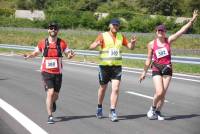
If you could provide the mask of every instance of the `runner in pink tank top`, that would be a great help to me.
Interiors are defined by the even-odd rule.
[[[174,41],[184,33],[191,27],[193,23],[196,19],[198,15],[198,11],[196,9],[193,13],[193,16],[191,20],[186,24],[177,32],[176,33],[171,35],[167,38],[166,35],[166,29],[164,25],[160,25],[156,27],[156,38],[147,44],[148,50],[147,59],[145,63],[144,70],[141,75],[139,79],[140,82],[145,79],[146,74],[150,65],[151,65],[152,69],[153,82],[155,87],[155,92],[152,106],[151,106],[149,111],[147,112],[147,116],[149,119],[153,119],[164,120],[165,118],[161,114],[161,109],[164,103],[166,93],[172,77],[172,73],[171,58],[170,44]],[[152,63],[152,59],[153,57],[153,61]]]
[[[170,43],[169,43],[167,38],[165,38],[164,41],[164,46],[160,47],[159,45],[158,47],[157,40],[158,39],[154,39],[152,48],[153,56],[153,62],[154,64],[152,66],[152,70],[155,71],[162,71],[161,69],[159,70],[159,68],[154,65],[163,65],[164,68],[165,65],[169,65],[170,69],[171,67],[171,52]]]

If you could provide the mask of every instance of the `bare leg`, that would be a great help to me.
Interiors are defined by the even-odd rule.
[[[166,93],[169,86],[171,80],[171,76],[166,76],[168,75],[162,77],[164,89],[163,94],[161,99],[158,103],[157,106],[157,110],[160,111],[164,104],[165,98]]]
[[[112,80],[112,92],[110,97],[111,105],[111,109],[115,109],[117,104],[119,93],[120,80]]]
[[[59,93],[58,92],[54,92],[53,97],[53,102],[54,102],[58,99]]]
[[[47,94],[46,102],[47,112],[49,116],[52,115],[52,107],[53,101],[54,89],[52,88],[50,89],[48,89]]]
[[[163,76],[157,75],[153,77],[153,80],[156,92],[155,91],[153,102],[153,106],[156,107],[157,107],[158,102],[163,98],[164,89],[162,77]]]
[[[98,92],[98,104],[102,104],[103,102],[103,101],[105,94],[107,86],[107,84],[105,85],[100,85]]]

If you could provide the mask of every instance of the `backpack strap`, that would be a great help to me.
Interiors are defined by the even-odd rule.
[[[43,57],[47,57],[48,54],[49,42],[47,37],[45,40],[45,46],[43,54]]]
[[[63,57],[62,54],[61,46],[60,45],[61,39],[59,38],[57,38],[56,46],[58,57]],[[43,57],[48,57],[48,56],[49,42],[47,37],[45,40],[45,46],[43,54]]]
[[[57,38],[57,42],[56,45],[58,57],[63,57],[62,54],[61,46],[60,45],[61,39],[59,38]]]

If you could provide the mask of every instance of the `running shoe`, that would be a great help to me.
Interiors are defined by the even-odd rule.
[[[151,106],[149,110],[147,113],[147,115],[148,119],[153,120],[157,119],[157,114],[155,112],[155,108],[154,110]]]
[[[101,108],[97,108],[96,116],[99,120],[100,119],[103,117],[103,109]]]
[[[157,116],[157,119],[161,121],[164,120],[165,120],[165,118],[161,113],[160,111],[157,111],[155,112]]]
[[[115,111],[112,111],[109,113],[109,117],[112,122],[117,122],[118,120],[118,119],[117,115]]]
[[[49,116],[48,119],[47,123],[50,124],[54,124],[56,122],[53,120],[53,116]]]
[[[55,112],[56,110],[56,102],[54,102],[52,108],[52,112]]]

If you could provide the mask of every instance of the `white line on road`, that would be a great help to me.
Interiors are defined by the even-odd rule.
[[[131,91],[127,91],[124,93],[126,93],[138,96],[150,99],[154,100],[153,99],[153,97],[145,95]],[[167,100],[165,100],[165,102],[170,102]]]
[[[189,79],[185,78],[177,77],[172,76],[174,77],[171,78],[183,80],[196,82],[200,83],[200,81],[199,80]]]
[[[172,78],[177,79],[188,81],[196,82],[200,83],[200,80],[191,79],[187,78],[183,78],[184,76],[189,77],[199,78],[199,76],[195,76],[183,74],[173,73],[175,74],[180,76],[181,77],[177,77],[173,76]],[[74,65],[83,66],[92,67],[95,68],[99,66],[97,64],[93,64],[91,65],[86,63],[74,62],[69,62],[69,61],[65,63]],[[139,74],[141,74],[141,69],[128,70],[126,69],[131,69],[133,68],[123,67],[123,71],[125,72],[129,72]],[[146,74],[150,75],[152,74],[148,73]]]
[[[9,104],[0,98],[0,107],[3,109],[15,119],[23,126],[32,134],[49,134],[46,131],[41,128],[35,123],[19,111]]]

